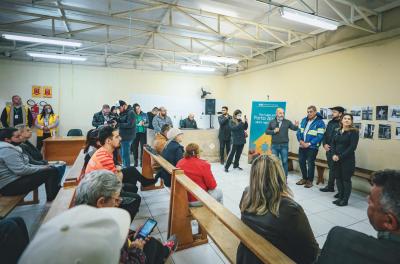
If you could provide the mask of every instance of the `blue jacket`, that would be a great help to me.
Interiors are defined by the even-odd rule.
[[[183,158],[184,149],[182,145],[181,145],[177,142],[173,140],[168,143],[167,141],[167,143],[163,150],[161,154],[161,156],[171,164],[174,166]],[[162,169],[158,172],[158,173],[156,177],[157,178],[161,177],[164,181],[165,186],[170,187],[171,185],[171,176],[166,170]]]
[[[309,130],[307,131],[305,143],[306,142],[311,144],[309,148],[315,149],[318,149],[323,139],[323,138],[325,131],[325,124],[320,113],[317,113],[317,116],[310,126]],[[304,135],[305,129],[307,125],[308,120],[306,116],[301,122],[300,126],[297,132],[297,138],[299,142],[304,139]]]

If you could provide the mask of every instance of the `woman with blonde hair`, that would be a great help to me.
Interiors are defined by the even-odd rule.
[[[301,264],[312,263],[316,260],[319,248],[312,231],[306,215],[300,205],[294,201],[292,193],[286,183],[286,178],[285,173],[279,159],[274,156],[262,155],[253,160],[250,175],[250,185],[244,190],[240,204],[241,218],[244,223],[275,246],[294,261]],[[241,243],[238,248],[237,255],[237,263],[262,263],[245,245]]]
[[[200,187],[207,192],[220,203],[223,203],[223,194],[221,190],[216,188],[217,184],[215,179],[212,173],[210,164],[207,161],[200,159],[200,149],[198,144],[191,143],[186,146],[184,154],[184,158],[179,161],[176,166],[177,167],[183,170],[186,175]],[[203,204],[199,201],[189,193],[188,194],[189,206],[200,206]]]

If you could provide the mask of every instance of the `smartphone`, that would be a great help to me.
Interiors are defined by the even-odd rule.
[[[150,219],[147,219],[143,226],[137,232],[137,234],[135,238],[140,238],[144,239],[148,237],[156,226],[157,225],[157,221],[153,219],[149,218]]]

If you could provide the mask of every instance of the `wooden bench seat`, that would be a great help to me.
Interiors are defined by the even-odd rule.
[[[318,159],[316,159],[315,163],[317,170],[317,184],[322,183],[322,185],[325,181],[323,176],[324,176],[325,169],[329,169],[329,167],[326,160]],[[369,182],[373,181],[372,180],[373,175],[374,171],[362,168],[356,167],[354,174],[354,176],[359,177],[365,179]],[[290,171],[293,170],[293,161],[299,161],[298,154],[290,152],[288,156],[288,167]]]
[[[28,194],[12,196],[1,196],[0,194],[0,219],[5,217],[17,206],[22,205],[26,205],[37,204],[39,203],[38,190],[39,189],[36,189],[31,192],[33,192],[33,196],[32,200],[28,201],[25,201],[25,198]]]
[[[69,186],[71,187],[67,187],[61,188],[56,197],[53,201],[50,208],[45,217],[43,223],[47,222],[47,221],[56,216],[69,209],[73,204],[76,186]]]
[[[82,171],[84,164],[85,155],[83,151],[83,149],[81,149],[81,150],[76,158],[74,163],[70,169],[68,171],[65,177],[65,180],[63,185],[64,187],[77,185],[78,181],[78,179],[81,175],[83,173]]]
[[[165,167],[170,169],[171,171],[175,168],[169,163],[160,155],[156,155],[152,153],[148,150],[146,146],[143,147],[142,168],[142,174],[145,178],[150,179],[154,179],[155,177],[155,173],[152,166],[152,160],[159,160]],[[158,185],[154,185],[145,187],[141,186],[141,191],[146,191],[151,190],[160,189],[164,188],[164,184],[162,179],[160,179],[160,183]]]

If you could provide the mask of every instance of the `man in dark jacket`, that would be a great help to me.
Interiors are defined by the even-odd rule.
[[[399,263],[400,255],[400,171],[392,170],[377,171],[372,181],[373,185],[370,191],[367,213],[370,222],[372,226],[378,233],[377,238],[365,234],[360,232],[342,227],[335,227],[331,229],[318,259],[317,264],[340,264],[344,263],[361,264],[392,264]]]
[[[225,166],[225,172],[228,172],[230,166],[233,162],[233,169],[243,170],[239,165],[240,158],[245,144],[246,144],[246,138],[247,136],[246,131],[248,128],[248,121],[246,115],[244,115],[244,120],[242,120],[242,114],[241,110],[235,110],[232,119],[229,120],[229,126],[231,131],[232,145],[232,149],[229,153]]]
[[[334,136],[339,128],[341,118],[344,112],[344,108],[340,106],[337,106],[329,109],[333,110],[332,111],[332,120],[329,121],[326,128],[323,139],[322,144],[326,152],[326,156],[329,169],[329,173],[328,184],[326,187],[320,189],[320,191],[325,192],[334,192],[335,179],[333,169],[334,162],[332,159],[333,153],[332,155],[331,148],[332,141],[334,137]]]
[[[99,128],[97,127],[113,124],[114,126],[116,125],[116,121],[111,119],[110,112],[110,106],[106,104],[104,104],[101,111],[98,112],[94,114],[92,121],[92,126],[96,127],[94,128]]]
[[[280,157],[286,176],[288,175],[288,146],[289,138],[288,133],[289,129],[297,132],[299,123],[297,120],[294,125],[290,120],[285,119],[285,114],[284,109],[278,108],[276,111],[276,117],[270,121],[268,127],[264,133],[272,136],[272,152],[275,156]]]
[[[187,118],[181,121],[181,128],[198,129],[197,124],[194,118],[194,114],[192,113],[190,114],[189,114]]]
[[[218,117],[219,125],[220,125],[218,139],[219,137],[220,147],[220,152],[219,150],[220,156],[220,162],[223,166],[224,165],[225,157],[225,148],[226,150],[226,155],[228,155],[230,151],[231,147],[231,131],[229,125],[229,121],[232,117],[228,114],[228,108],[227,106],[223,106],[221,112],[223,113]]]
[[[157,114],[158,116],[159,111],[158,107],[154,107],[151,112],[147,112],[148,122],[149,123],[148,128],[150,129],[154,129],[153,124],[153,119]]]
[[[122,164],[124,168],[130,167],[130,151],[132,143],[136,136],[136,127],[135,114],[131,106],[125,102],[119,99],[120,117],[119,124],[119,134],[121,138],[121,143],[120,150],[121,154]]]

